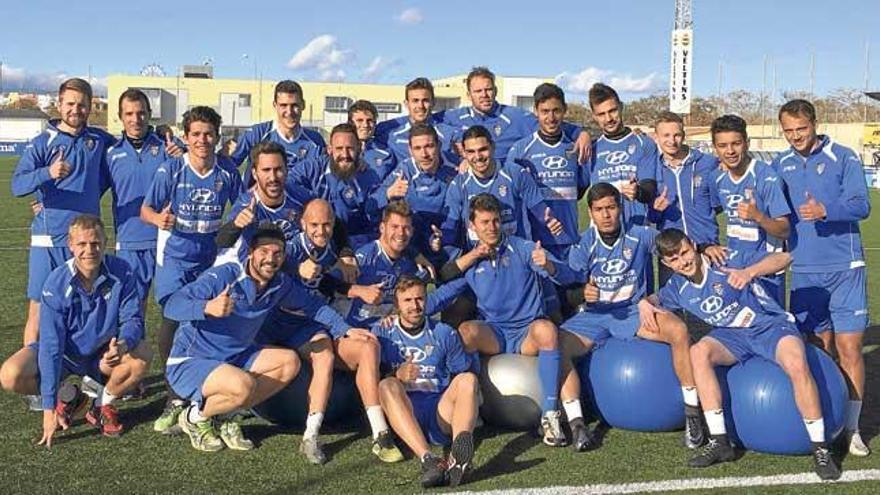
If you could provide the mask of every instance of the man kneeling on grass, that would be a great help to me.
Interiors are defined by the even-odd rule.
[[[342,318],[327,305],[323,299],[311,294],[301,282],[280,270],[285,256],[285,238],[280,228],[267,221],[258,227],[250,242],[248,256],[242,265],[235,261],[211,268],[170,297],[165,307],[165,317],[181,322],[166,367],[166,376],[174,392],[193,403],[179,415],[178,424],[189,437],[193,448],[204,451],[219,451],[225,446],[237,450],[251,450],[253,443],[244,437],[236,418],[236,411],[253,407],[279,391],[296,376],[301,366],[295,350],[255,344],[254,339],[269,312],[280,304],[302,310],[305,315],[327,326],[333,335],[362,332],[367,330],[349,328]],[[220,419],[219,437],[214,427],[213,418]]]
[[[427,298],[425,281],[410,275],[402,275],[394,288],[394,303],[397,315],[388,326],[380,322],[371,328],[381,343],[381,365],[394,373],[381,381],[379,387],[381,404],[393,429],[421,461],[422,471],[421,482],[424,487],[440,486],[447,480],[450,486],[458,486],[473,457],[474,451],[473,431],[478,407],[478,381],[476,375],[469,372],[470,362],[457,332],[446,324],[428,318],[425,311]],[[430,451],[428,443],[452,447],[447,462]]]
[[[662,262],[676,272],[660,292],[647,298],[651,304],[671,310],[684,309],[712,327],[712,331],[691,348],[691,360],[698,393],[711,439],[688,463],[693,467],[706,467],[716,463],[735,460],[735,455],[726,435],[721,389],[714,370],[715,366],[729,366],[754,356],[760,356],[777,363],[791,379],[796,403],[813,446],[815,471],[821,479],[838,479],[842,473],[830,454],[825,438],[824,424],[818,390],[806,360],[804,344],[791,315],[783,310],[755,279],[784,269],[792,261],[789,253],[771,253],[756,263],[741,269],[714,268],[704,256],[698,254],[694,243],[679,229],[667,229],[657,236],[656,245]]]
[[[39,443],[50,447],[57,428],[67,429],[73,417],[84,410],[89,400],[75,385],[61,385],[62,378],[71,374],[91,378],[104,385],[99,390],[98,397],[86,416],[87,421],[101,430],[104,436],[118,436],[124,430],[112,401],[138,383],[146,373],[152,355],[144,339],[144,321],[135,278],[128,263],[113,256],[105,256],[106,239],[103,224],[98,217],[86,214],[75,217],[68,230],[68,245],[73,257],[50,273],[43,286],[40,304],[39,340],[20,350],[8,359],[0,370],[0,382],[4,389],[21,394],[42,394],[43,434]]]

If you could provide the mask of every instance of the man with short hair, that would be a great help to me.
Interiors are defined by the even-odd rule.
[[[702,248],[719,244],[719,229],[716,217],[721,208],[714,208],[711,196],[712,185],[719,171],[719,161],[717,157],[690,147],[685,143],[684,122],[679,115],[667,111],[661,113],[655,123],[655,139],[660,152],[658,156],[658,186],[660,190],[652,205],[652,210],[649,214],[659,230],[670,228],[677,228],[683,231]],[[659,267],[659,278],[660,286],[664,285],[672,274],[671,270],[661,263]],[[711,249],[706,255],[713,256]]]
[[[437,149],[444,159],[457,165],[461,160],[454,146],[457,140],[457,128],[449,125],[436,118],[432,113],[435,101],[434,88],[430,80],[419,76],[406,84],[404,104],[408,110],[408,115],[385,121],[376,126],[376,138],[387,146],[395,155],[398,162],[402,162],[412,157],[409,146],[410,140],[410,133],[415,125],[422,124],[433,128],[438,138],[438,144]]]
[[[784,196],[780,177],[769,164],[751,158],[748,152],[749,145],[746,121],[734,115],[725,115],[714,120],[711,129],[713,145],[723,168],[710,185],[710,198],[715,206],[722,209],[727,218],[726,232],[727,248],[709,245],[703,249],[716,262],[721,261],[728,266],[741,269],[753,264],[769,253],[783,250],[783,242],[789,238],[790,229],[789,218],[790,210]],[[785,307],[785,283],[784,272],[762,276],[759,281],[781,307]]]
[[[50,120],[45,130],[30,141],[19,160],[11,180],[12,194],[18,197],[34,194],[35,200],[43,206],[33,219],[31,226],[31,246],[29,251],[27,296],[29,301],[28,316],[22,342],[27,345],[37,340],[42,287],[50,272],[63,264],[71,255],[67,245],[68,228],[73,219],[83,213],[99,216],[101,191],[106,150],[115,140],[103,130],[87,126],[91,109],[92,89],[89,83],[79,78],[64,80],[59,89],[57,108],[61,118]]]
[[[397,157],[388,149],[386,145],[375,139],[376,122],[378,115],[378,111],[372,102],[365,100],[358,100],[349,107],[348,114],[348,123],[355,127],[361,147],[361,159],[370,167],[375,169],[382,180],[397,166]]]
[[[170,297],[164,309],[166,318],[181,322],[166,367],[166,379],[179,396],[192,401],[190,407],[178,416],[178,425],[188,436],[193,448],[204,451],[219,451],[225,446],[235,450],[251,450],[254,444],[245,438],[236,419],[236,412],[258,404],[279,391],[296,376],[301,365],[294,350],[259,345],[254,340],[268,313],[281,304],[303,310],[305,314],[327,325],[335,335],[362,335],[374,338],[367,330],[350,328],[322,299],[310,294],[303,285],[280,270],[285,257],[285,238],[280,228],[267,222],[258,227],[251,240],[248,257],[244,263],[229,263],[211,268]],[[215,418],[220,420],[219,435],[212,422]]]
[[[401,275],[394,288],[394,303],[396,315],[390,325],[375,325],[370,329],[380,339],[382,367],[390,372],[379,384],[381,404],[394,430],[420,460],[422,472],[421,483],[424,488],[441,485],[446,481],[454,487],[459,485],[473,458],[474,450],[473,431],[478,414],[478,380],[476,375],[470,372],[470,362],[457,332],[446,324],[435,321],[426,315],[427,289],[425,281],[410,275]],[[446,462],[430,451],[430,444],[450,446],[449,458]]]
[[[759,276],[775,273],[785,268],[792,260],[788,253],[771,253],[754,264],[738,269],[712,267],[708,259],[697,253],[695,244],[679,229],[667,229],[656,238],[656,245],[662,262],[668,265],[675,273],[666,285],[645,300],[652,305],[669,310],[683,309],[712,327],[712,331],[691,348],[691,356],[698,393],[710,436],[709,442],[688,462],[691,467],[707,467],[716,463],[733,461],[736,457],[726,432],[721,390],[715,370],[715,366],[729,366],[757,355],[777,363],[790,378],[796,403],[813,446],[814,470],[822,480],[839,478],[841,473],[827,446],[821,404],[816,385],[806,359],[804,344],[791,315],[783,310],[754,279]]]
[[[211,107],[196,106],[184,114],[183,125],[188,152],[178,158],[172,158],[160,166],[146,195],[140,213],[142,220],[159,228],[158,232],[154,295],[159,305],[164,306],[169,297],[213,264],[217,253],[215,238],[221,225],[225,205],[234,203],[241,190],[241,178],[228,158],[216,155],[214,150],[219,134],[221,118]],[[154,425],[155,431],[168,432],[174,425],[174,416],[179,413],[183,404],[169,388],[166,409]],[[170,352],[178,322],[164,316],[158,334],[159,357],[164,363]]]
[[[346,123],[336,125],[332,130],[326,154],[317,159],[310,159],[290,170],[289,181],[299,185],[331,204],[338,220],[345,225],[352,248],[356,250],[376,238],[378,220],[381,213],[372,195],[381,182],[379,175],[375,170],[360,161],[360,144],[355,126]]]
[[[319,132],[302,127],[301,120],[305,105],[303,90],[300,84],[291,80],[282,80],[274,87],[273,106],[276,112],[275,120],[255,124],[236,142],[231,142],[233,150],[228,154],[236,166],[240,166],[249,155],[256,143],[266,141],[276,142],[286,150],[288,169],[292,171],[295,165],[302,162],[319,158],[324,153],[325,143]],[[243,183],[249,187],[252,183],[250,165],[243,173]]]
[[[543,438],[546,445],[562,446],[568,443],[561,428],[561,415],[558,406],[560,368],[563,357],[560,351],[557,327],[545,317],[540,278],[551,278],[560,285],[576,281],[575,275],[569,268],[542,248],[540,241],[536,243],[504,233],[501,217],[502,205],[496,197],[486,192],[472,197],[468,208],[470,228],[476,235],[478,244],[475,248],[447,265],[451,271],[463,274],[468,286],[476,296],[476,304],[482,321],[471,320],[463,323],[458,327],[467,352],[489,355],[504,353],[518,353],[538,357],[538,369],[543,398],[541,402]]]
[[[859,225],[870,213],[870,202],[860,159],[855,152],[832,141],[830,137],[817,134],[815,107],[807,100],[791,100],[780,108],[779,117],[783,133],[791,147],[790,151],[778,155],[773,164],[786,186],[786,196],[793,215],[794,231],[789,245],[793,256],[790,303],[801,331],[829,351],[836,348],[841,368],[848,379],[851,394],[846,417],[846,431],[850,454],[860,457],[870,455],[870,450],[859,435],[859,420],[865,389],[865,368],[863,352],[863,338],[868,322],[866,270]]]
[[[492,131],[496,145],[493,158],[500,163],[504,162],[512,145],[517,141],[530,135],[538,129],[538,123],[534,115],[517,107],[500,104],[496,99],[498,90],[495,84],[495,75],[487,67],[473,67],[466,79],[466,86],[471,105],[441,112],[434,117],[462,132],[476,125],[481,125]],[[574,141],[579,163],[585,163],[591,154],[590,146],[591,140],[589,133],[578,126],[568,123],[563,123],[563,128],[568,137]]]
[[[649,226],[625,225],[623,221],[621,194],[613,185],[606,183],[593,184],[586,197],[591,221],[590,226],[578,242],[568,253],[568,265],[581,275],[585,284],[578,287],[577,299],[583,301],[579,311],[560,326],[567,332],[562,335],[564,352],[573,359],[581,357],[611,338],[624,340],[641,339],[665,343],[670,346],[673,367],[680,384],[685,407],[685,446],[695,450],[705,442],[697,392],[691,368],[687,326],[671,312],[657,313],[654,307],[641,300],[648,293],[646,267],[652,267],[653,259],[655,230]],[[564,368],[563,373],[567,372],[560,396],[576,443],[578,434],[585,434],[580,405],[580,386],[578,374]],[[591,447],[591,439],[587,436],[583,441],[582,451]]]
[[[137,282],[128,264],[119,258],[105,254],[106,242],[103,223],[97,216],[82,214],[73,219],[68,229],[67,240],[71,258],[50,273],[41,290],[39,341],[30,343],[7,360],[0,369],[0,383],[4,389],[22,394],[42,394],[43,431],[40,443],[50,447],[58,426],[67,430],[73,417],[88,405],[88,398],[75,386],[62,384],[63,377],[71,374],[87,377],[100,384],[96,401],[85,418],[105,436],[117,437],[124,429],[118,418],[118,411],[111,402],[134,386],[145,376],[152,355],[144,338],[143,307],[139,298]]]

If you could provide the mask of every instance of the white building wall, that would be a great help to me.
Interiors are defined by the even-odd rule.
[[[40,119],[4,119],[0,118],[0,141],[26,141],[37,135],[45,129],[47,121]]]

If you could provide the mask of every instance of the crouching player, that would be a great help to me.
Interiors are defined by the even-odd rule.
[[[474,449],[473,433],[478,407],[478,381],[476,375],[469,372],[470,360],[455,329],[426,317],[427,288],[425,281],[410,275],[402,275],[394,288],[394,304],[397,315],[391,325],[375,324],[371,330],[380,338],[382,367],[393,371],[393,375],[381,380],[379,387],[381,404],[394,430],[420,460],[422,472],[421,482],[424,487],[438,486],[448,479],[450,486],[458,486],[473,457]],[[445,461],[429,451],[429,443],[451,447],[449,459]]]
[[[685,443],[688,448],[699,448],[705,441],[697,391],[690,362],[688,333],[685,324],[671,312],[657,312],[656,308],[641,299],[648,293],[646,271],[651,268],[656,232],[653,228],[636,225],[624,226],[621,193],[610,183],[597,183],[588,191],[587,200],[592,225],[582,236],[579,243],[570,249],[568,261],[572,269],[581,273],[586,283],[581,293],[585,303],[582,310],[561,325],[564,352],[572,358],[580,357],[612,337],[625,340],[638,338],[670,344],[674,370],[679,380],[685,405]],[[564,381],[560,398],[571,423],[573,417],[580,417],[579,387],[572,387],[569,382],[579,379],[577,373],[570,373],[563,364]],[[591,447],[589,437],[582,450]],[[565,359],[562,363],[570,363],[571,359]],[[573,424],[573,434],[578,430]]]
[[[104,384],[93,406],[86,415],[86,420],[100,429],[104,436],[118,436],[124,430],[112,401],[141,381],[147,370],[151,355],[144,338],[144,322],[136,278],[126,262],[113,256],[104,256],[106,241],[103,222],[97,217],[85,214],[73,219],[68,232],[68,245],[73,258],[51,272],[43,287],[41,296],[39,341],[20,350],[6,361],[0,370],[0,381],[4,389],[21,394],[42,394],[43,432],[40,443],[50,447],[57,428],[67,429],[73,416],[88,405],[88,398],[74,386],[61,387],[61,380],[68,374],[87,376]]]
[[[803,342],[791,315],[783,310],[759,283],[754,283],[755,278],[782,270],[792,261],[789,253],[771,253],[756,263],[741,269],[713,268],[707,258],[698,254],[692,241],[679,229],[667,229],[656,238],[656,245],[662,262],[675,272],[667,285],[646,300],[654,305],[666,309],[685,309],[714,329],[691,348],[691,357],[698,391],[711,439],[688,463],[693,467],[704,467],[736,458],[726,435],[721,390],[714,370],[714,366],[729,366],[753,356],[760,356],[778,363],[791,380],[797,406],[802,415],[807,432],[813,444],[815,471],[821,479],[837,479],[841,474],[827,447],[821,406],[816,385],[807,363]]]
[[[306,315],[328,326],[334,334],[344,334],[349,330],[343,319],[319,298],[309,293],[299,281],[280,271],[285,255],[285,239],[280,227],[265,222],[256,231],[250,241],[248,257],[243,264],[232,262],[211,268],[169,298],[165,308],[165,316],[181,323],[176,335],[166,367],[166,379],[176,394],[193,402],[178,418],[178,424],[189,437],[194,449],[206,451],[219,451],[225,446],[238,450],[250,450],[254,445],[243,436],[234,414],[239,410],[254,406],[277,392],[293,379],[299,371],[300,362],[294,350],[256,344],[254,339],[268,313],[279,304],[301,308]],[[218,437],[213,422],[214,417],[221,420]]]

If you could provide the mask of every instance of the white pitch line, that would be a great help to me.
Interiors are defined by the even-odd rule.
[[[840,479],[834,482],[821,481],[816,474],[811,472],[765,476],[743,477],[701,478],[614,484],[600,484],[576,486],[562,486],[519,489],[515,490],[518,493],[533,495],[559,495],[572,493],[598,495],[608,494],[612,495],[623,494],[666,492],[705,489],[754,487],[789,485],[801,485],[841,483],[875,480],[880,480],[880,469],[846,470]],[[457,492],[463,494],[498,495],[510,493],[514,490],[493,490],[480,492]]]

